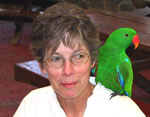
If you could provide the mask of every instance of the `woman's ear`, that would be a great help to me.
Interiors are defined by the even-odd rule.
[[[96,61],[93,61],[91,67],[92,68],[94,68],[96,64]]]
[[[39,67],[42,74],[47,74],[47,72],[43,64],[39,62],[38,63]]]

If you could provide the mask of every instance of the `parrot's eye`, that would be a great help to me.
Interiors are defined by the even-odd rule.
[[[126,37],[128,37],[128,34],[125,34]]]

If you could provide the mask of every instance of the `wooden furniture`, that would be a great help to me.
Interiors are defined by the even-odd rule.
[[[115,12],[97,11],[87,11],[87,13],[88,15],[96,26],[98,31],[99,31],[100,35],[100,39],[103,41],[105,41],[109,34],[116,29],[123,27],[130,27],[136,30],[139,36],[140,41],[140,45],[139,46],[135,52],[137,52],[137,53],[133,55],[136,56],[138,60],[139,59],[150,57],[150,37],[150,18],[148,17],[141,16],[135,15],[131,13],[127,12]]]
[[[136,8],[143,8],[149,6],[150,6],[150,1],[148,0],[131,0],[133,4]]]
[[[0,0],[0,4],[3,4],[3,6],[8,5],[8,4],[13,6],[14,4],[16,7],[15,9],[6,8],[4,7],[0,8],[0,19],[3,20],[14,21],[15,23],[16,28],[14,34],[13,39],[12,37],[11,44],[13,44],[14,45],[18,43],[18,42],[21,37],[22,31],[23,31],[24,23],[27,22],[32,22],[35,17],[41,13],[43,12],[41,10],[43,10],[47,7],[57,3],[57,2],[61,2],[61,0],[54,0],[56,1],[50,0],[22,0],[24,1],[20,0],[2,0],[1,2]],[[33,7],[33,5],[38,7],[38,8]],[[40,12],[39,10],[39,7],[41,7],[43,8],[40,8]],[[18,9],[17,7],[18,5],[19,7]],[[38,9],[38,10],[34,10],[37,9]]]
[[[134,82],[139,86],[149,93],[150,93],[150,58],[146,58],[148,59],[144,59],[136,61],[133,62],[134,77]]]
[[[22,1],[18,0],[6,0],[4,1],[0,1],[0,4],[3,4],[3,6],[4,7],[0,8],[0,18],[1,20],[5,20],[14,21],[15,23],[16,28],[14,34],[13,39],[11,41],[12,44],[17,44],[17,43],[21,36],[21,34],[23,30],[24,22],[28,22],[28,21],[32,22],[30,21],[34,18],[31,16],[30,15],[31,12],[27,12],[30,10],[32,2],[32,0],[26,0]],[[13,5],[17,8],[15,9],[5,8],[6,5],[7,7],[7,4],[13,6]],[[18,9],[17,6],[20,6]]]
[[[38,62],[35,60],[31,61],[29,61],[15,64],[14,67],[15,80],[28,83],[29,84],[33,85],[37,87],[42,87],[50,85],[49,83],[48,76],[47,74],[42,74],[38,65]]]
[[[11,40],[11,44],[15,45],[15,43],[16,45],[21,37],[22,32],[24,27],[24,23],[27,22],[32,22],[35,17],[41,13],[39,12],[32,12],[28,10],[14,10],[0,9],[0,19],[2,20],[13,21],[15,22],[15,26],[16,28],[14,32],[13,38]]]

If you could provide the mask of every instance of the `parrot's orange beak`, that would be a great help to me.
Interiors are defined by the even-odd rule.
[[[139,38],[137,34],[136,34],[133,39],[132,41],[135,46],[134,50],[135,49],[138,47],[139,43]]]

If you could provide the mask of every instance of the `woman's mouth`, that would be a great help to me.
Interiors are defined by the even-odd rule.
[[[62,83],[62,85],[66,88],[72,88],[78,83],[76,82],[71,82],[69,83]]]

